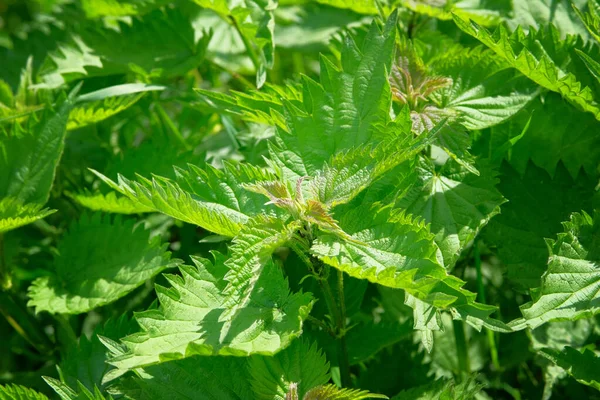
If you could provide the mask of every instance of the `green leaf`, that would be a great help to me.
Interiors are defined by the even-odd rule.
[[[73,36],[71,40],[60,45],[58,50],[51,52],[39,71],[42,82],[37,87],[55,88],[80,78],[128,73],[132,71],[141,72],[155,76],[170,77],[180,75],[197,66],[202,62],[210,36],[205,35],[198,38],[189,18],[176,9],[168,9],[164,11],[156,10],[141,17],[132,17],[131,25],[120,21],[114,29],[91,25],[82,30],[80,36]]]
[[[297,392],[298,398],[304,398],[305,394],[315,387],[327,383],[329,379],[329,365],[321,351],[319,351],[315,344],[310,344],[302,340],[296,340],[285,350],[271,357],[252,356],[248,362],[248,369],[254,394],[253,398],[258,400],[287,399],[286,395],[290,393],[293,387]]]
[[[266,84],[260,91],[251,90],[243,92],[231,91],[227,94],[217,92],[198,88],[193,89],[200,95],[203,102],[216,110],[238,116],[247,121],[278,126],[283,129],[286,129],[285,120],[283,115],[284,111],[283,99],[297,106],[301,105],[302,97],[301,93],[296,86],[288,85],[282,87],[270,84]],[[200,103],[199,107],[204,105]]]
[[[501,166],[500,182],[497,188],[508,201],[501,209],[501,213],[492,219],[484,230],[484,236],[487,243],[497,248],[497,254],[507,267],[507,276],[513,285],[522,290],[538,287],[549,255],[544,239],[555,237],[562,229],[561,222],[567,220],[572,212],[584,210],[592,212],[595,181],[581,172],[576,179],[572,179],[560,163],[553,178],[544,171],[529,162],[523,176],[505,163]]]
[[[86,94],[78,97],[77,104],[72,110],[67,123],[67,129],[71,130],[76,129],[99,122],[123,111],[135,104],[149,91],[155,91],[164,90],[164,87],[155,85],[133,84],[125,84],[110,87]]]
[[[223,279],[229,283],[223,291],[224,299],[223,307],[227,310],[223,313],[223,317],[230,317],[246,307],[251,296],[257,289],[256,285],[261,276],[261,272],[266,264],[271,261],[271,256],[276,249],[284,245],[291,240],[294,234],[301,226],[297,221],[293,221],[286,225],[281,220],[260,215],[248,222],[233,239],[232,244],[229,248],[230,256],[225,263],[229,270]]]
[[[447,274],[438,257],[438,249],[434,242],[434,238],[423,221],[415,220],[398,211],[391,211],[389,206],[380,210],[364,208],[357,208],[346,212],[340,220],[340,227],[351,236],[348,241],[329,234],[320,235],[314,243],[311,252],[326,264],[330,265],[356,278],[363,279],[389,287],[403,289],[420,300],[440,309],[450,309],[457,318],[462,318],[478,329],[483,326],[500,331],[510,331],[507,325],[488,317],[496,308],[475,302],[475,294],[461,288],[464,282],[453,276]],[[364,218],[365,215],[374,214],[373,218]]]
[[[276,13],[276,31],[277,45],[279,49],[289,49],[301,52],[305,54],[314,54],[319,51],[326,51],[330,41],[334,39],[338,33],[347,28],[352,28],[368,24],[370,20],[369,16],[358,15],[349,8],[343,6],[352,6],[353,2],[345,1],[332,2],[327,6],[328,0],[320,3],[325,5],[310,4],[304,7],[295,7],[279,8],[285,13]],[[333,8],[339,4],[340,8]],[[355,1],[355,5],[361,1]]]
[[[413,326],[409,323],[400,324],[396,322],[390,323],[383,322],[375,323],[369,321],[352,328],[346,335],[349,361],[350,365],[354,365],[366,362],[384,349],[404,339],[408,338],[413,331]]]
[[[557,241],[547,240],[550,253],[547,270],[542,277],[541,286],[531,291],[532,301],[520,307],[524,318],[513,322],[514,327],[524,325],[534,328],[546,322],[554,320],[574,320],[582,318],[588,318],[600,312],[598,304],[600,300],[600,254],[598,250],[600,246],[600,213],[595,213],[594,218],[584,212],[572,214],[570,221],[563,224],[565,232],[558,235]]]
[[[401,0],[400,3],[414,12],[438,19],[443,21],[452,19],[452,14],[473,20],[482,25],[487,26],[497,25],[510,10],[510,5],[507,1],[489,0],[478,0],[474,1],[466,0],[453,1],[421,0]]]
[[[155,210],[132,201],[129,197],[117,196],[115,192],[110,192],[105,195],[101,193],[92,193],[85,191],[81,193],[73,194],[68,193],[68,196],[81,205],[91,210],[111,213],[126,214],[134,214],[151,212]]]
[[[594,388],[600,391],[600,357],[596,355],[593,351],[586,349],[582,352],[578,351],[571,347],[566,347],[562,352],[554,349],[543,349],[539,351],[539,354],[547,358],[551,361],[565,370],[570,375],[579,382]]]
[[[581,319],[576,321],[565,321],[545,323],[537,328],[530,331],[531,344],[534,351],[545,350],[560,351],[564,350],[566,346],[580,348],[585,345],[593,332],[595,323],[591,320],[585,319]],[[565,370],[546,359],[536,359],[544,371],[544,399],[550,398],[554,387],[559,381],[568,375]]]
[[[130,199],[135,205],[163,213],[172,217],[201,227],[215,233],[230,237],[234,237],[251,217],[270,210],[264,204],[264,197],[243,188],[243,184],[275,179],[273,174],[247,164],[228,165],[221,171],[209,166],[203,169],[190,165],[187,170],[176,169],[176,177],[174,181],[161,177],[155,177],[151,180],[139,177],[139,181],[132,181],[119,174],[118,183],[95,171],[92,171],[113,189]]]
[[[153,137],[148,138],[138,145],[129,147],[119,154],[111,158],[103,170],[103,174],[113,179],[118,178],[119,174],[130,179],[135,179],[138,175],[145,178],[150,178],[157,176],[173,179],[178,178],[178,168],[185,169],[189,164],[196,165],[205,165],[204,157],[197,155],[192,151],[185,149],[185,146],[172,136],[165,136],[161,130],[157,129],[150,133]]]
[[[322,170],[317,171],[310,182],[310,190],[316,199],[328,208],[332,208],[339,205],[348,203],[385,174],[404,162],[412,158],[428,145],[442,127],[438,126],[433,131],[422,134],[415,138],[411,132],[398,132],[398,136],[392,140],[381,142],[377,147],[365,146],[359,146],[346,152],[339,153],[332,157]]]
[[[559,350],[563,350],[567,346],[579,348],[583,347],[590,338],[593,333],[595,325],[594,321],[589,319],[579,319],[575,321],[556,321],[546,323],[530,331],[532,349],[537,351],[541,349],[548,348]]]
[[[600,64],[591,57],[582,51],[578,49],[575,49],[575,51],[579,57],[580,57],[591,74],[595,77],[598,82],[600,82]]]
[[[500,212],[500,206],[505,200],[495,187],[497,182],[495,175],[489,167],[480,167],[481,174],[478,176],[467,171],[455,162],[449,161],[437,172],[431,165],[423,163],[407,176],[400,185],[399,192],[405,194],[395,203],[397,207],[416,217],[424,219],[430,226],[431,232],[435,234],[435,240],[442,253],[445,268],[450,270],[454,266],[462,251],[475,237],[491,218]]]
[[[138,369],[134,375],[121,378],[118,382],[110,387],[115,394],[124,394],[127,398],[153,400],[169,399],[174,400],[187,400],[195,398],[203,398],[219,400],[242,400],[254,398],[247,367],[247,359],[240,357],[210,357],[195,356]]]
[[[403,391],[391,399],[393,400],[470,400],[476,398],[481,389],[481,385],[476,383],[473,378],[469,378],[460,383],[450,380],[439,379],[429,384],[413,388]]]
[[[352,400],[375,399],[388,399],[388,397],[384,395],[370,393],[369,391],[365,390],[345,388],[339,388],[335,385],[329,384],[330,385],[320,386],[309,391],[301,400],[319,400],[323,399],[332,400]]]
[[[45,217],[55,212],[55,210],[50,210],[38,204],[23,204],[11,197],[0,199],[0,234],[36,221]]]
[[[413,309],[413,316],[414,322],[413,326],[415,330],[420,331],[422,345],[428,353],[432,352],[434,344],[434,332],[443,330],[442,317],[435,306],[420,300],[416,297],[407,292],[405,294],[405,304]]]
[[[112,397],[106,397],[100,392],[98,388],[94,388],[93,393],[80,383],[77,384],[78,391],[76,391],[63,382],[54,378],[46,376],[42,376],[46,382],[58,395],[63,400],[112,400]]]
[[[284,177],[293,180],[303,176],[313,176],[335,154],[368,144],[378,136],[388,135],[393,136],[395,129],[390,125],[391,132],[385,129],[390,122],[391,91],[387,78],[387,74],[391,67],[396,31],[397,14],[393,13],[386,24],[382,33],[374,22],[360,48],[349,36],[344,42],[341,59],[341,69],[334,65],[329,59],[321,57],[320,84],[305,76],[303,90],[303,106],[298,108],[286,101],[286,131],[279,130],[277,145],[271,149],[271,157],[282,170]]]
[[[59,373],[62,382],[72,388],[78,388],[77,392],[82,393],[86,391],[81,388],[83,387],[92,392],[97,388],[104,393],[106,389],[102,382],[104,376],[112,367],[107,363],[108,355],[108,348],[104,345],[108,340],[115,341],[133,332],[137,329],[137,324],[125,316],[119,318],[111,319],[96,327],[89,338],[85,335],[81,335],[76,346],[69,347],[60,363]]]
[[[531,26],[535,29],[539,29],[550,24],[554,25],[563,38],[569,34],[580,35],[586,40],[588,37],[585,27],[578,18],[576,11],[576,7],[582,7],[586,5],[587,0],[530,0],[523,2],[513,2],[514,13],[514,17],[507,21],[508,26],[513,30],[519,25],[526,29]]]
[[[564,67],[569,61],[569,51],[573,48],[583,46],[577,37],[571,37],[561,42],[557,31],[553,28],[537,31],[532,29],[528,35],[524,34],[521,28],[517,28],[514,32],[510,33],[502,25],[492,34],[472,21],[468,22],[458,16],[454,16],[454,21],[461,30],[476,38],[506,60],[513,67],[538,84],[547,89],[556,92],[581,109],[592,114],[600,121],[600,108],[590,87],[581,82],[581,78]]]
[[[597,166],[600,161],[600,139],[594,133],[598,126],[598,121],[592,116],[588,114],[583,114],[566,103],[557,95],[549,92],[544,98],[534,100],[529,106],[506,123],[493,128],[491,132],[493,144],[511,139],[522,133],[527,126],[526,133],[512,147],[508,159],[513,167],[523,174],[530,159],[536,165],[546,170],[551,176],[555,175],[559,163],[563,164],[572,176],[576,178],[582,168],[589,175],[595,174]]]
[[[463,126],[470,130],[480,130],[498,124],[509,118],[528,104],[538,93],[537,89],[534,84],[517,72],[506,68],[505,64],[489,50],[484,50],[480,47],[452,52],[436,61],[429,67],[442,76],[452,77],[450,85],[435,92],[432,96],[439,108],[450,110],[458,114],[458,119]]]
[[[250,75],[254,73],[254,66],[245,46],[244,41],[230,19],[226,18],[209,8],[197,8],[189,11],[193,16],[192,23],[197,32],[207,31],[210,29],[213,33],[207,49],[206,59],[212,62],[226,70],[245,75]]]
[[[213,10],[220,14],[223,18],[230,19],[247,45],[247,49],[256,69],[257,79],[257,87],[259,88],[264,84],[266,77],[266,69],[271,69],[274,63],[275,43],[274,38],[275,20],[273,12],[276,8],[278,3],[272,0],[243,0],[239,1],[217,0],[194,0],[199,6]],[[258,51],[258,55],[254,54]]]
[[[0,143],[0,197],[11,197],[22,203],[46,204],[53,182],[57,166],[63,151],[66,134],[66,126],[69,114],[73,106],[76,89],[69,96],[55,107],[45,111],[39,121],[27,120],[27,134],[22,137],[13,136],[3,137]]]
[[[297,393],[303,394],[316,386],[326,383],[329,378],[329,366],[323,355],[316,346],[297,339],[287,348],[273,356],[229,357],[209,357],[195,356],[138,369],[135,375],[120,380],[110,388],[113,394],[124,394],[132,398],[159,399],[167,398],[172,399],[207,398],[216,399],[284,399],[291,392],[290,388],[295,388]]]
[[[82,0],[82,7],[88,19],[89,18],[114,17],[140,15],[144,14],[169,2],[169,0]]]
[[[8,384],[6,385],[0,385],[0,400],[48,400],[47,396],[32,389],[27,388],[23,386],[12,384]]]
[[[124,372],[133,368],[196,355],[215,355],[246,356],[252,354],[272,355],[285,348],[301,333],[303,320],[307,317],[312,307],[313,301],[310,294],[290,294],[287,283],[280,268],[271,262],[267,262],[255,283],[255,287],[243,308],[233,315],[223,317],[228,310],[224,308],[226,297],[223,290],[229,283],[223,279],[230,269],[226,266],[227,258],[219,253],[213,253],[215,260],[214,264],[205,259],[193,258],[196,267],[180,266],[181,275],[165,275],[172,287],[168,289],[157,285],[157,292],[161,305],[160,309],[137,314],[136,319],[142,328],[142,332],[127,337],[122,340],[125,347],[123,353],[112,359],[111,363]]]
[[[338,8],[351,10],[357,13],[364,14],[377,14],[379,10],[378,9],[375,0],[316,0],[318,3]]]
[[[581,5],[576,4],[576,3],[572,3],[574,10],[587,29],[590,34],[596,41],[600,42],[600,3],[596,0],[587,0],[587,11],[585,12],[581,11]],[[585,0],[581,0],[577,3],[580,3],[585,4]]]
[[[45,311],[53,313],[79,314],[110,303],[124,296],[164,269],[174,267],[179,264],[179,260],[170,260],[170,253],[165,251],[168,244],[161,244],[159,237],[150,238],[150,232],[135,227],[133,220],[125,221],[118,217],[111,221],[109,217],[96,214],[90,217],[85,216],[72,224],[67,235],[62,238],[58,245],[58,253],[54,260],[54,274],[36,279],[29,289],[29,306],[36,307],[36,312]]]

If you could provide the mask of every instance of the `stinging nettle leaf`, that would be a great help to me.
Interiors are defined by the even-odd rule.
[[[12,384],[5,385],[0,385],[0,400],[48,400],[47,396],[34,390],[20,385]]]
[[[132,201],[127,197],[121,196],[117,196],[115,192],[110,192],[105,195],[101,193],[91,193],[88,191],[83,191],[85,192],[75,194],[67,193],[68,196],[83,206],[91,210],[105,212],[109,213],[128,214],[147,213],[155,210]]]
[[[294,388],[298,399],[305,399],[305,394],[315,387],[326,384],[329,380],[329,366],[324,355],[315,344],[311,344],[303,340],[295,340],[288,348],[272,357],[251,356],[248,361],[248,371],[251,378],[251,384],[256,400],[287,399]]]
[[[547,270],[542,277],[541,286],[531,291],[532,301],[520,307],[524,318],[513,322],[512,326],[534,328],[546,322],[554,320],[573,320],[590,317],[600,312],[600,254],[598,250],[600,246],[600,215],[597,211],[593,217],[584,212],[572,214],[570,221],[563,223],[565,232],[558,235],[557,240],[547,240],[550,253]]]
[[[350,241],[328,234],[320,235],[311,247],[311,252],[322,261],[354,277],[393,288],[400,288],[420,300],[433,306],[437,309],[449,309],[456,318],[461,318],[480,330],[483,326],[506,333],[511,329],[501,322],[489,317],[496,307],[475,303],[475,294],[462,289],[464,282],[446,272],[438,255],[439,250],[430,231],[423,221],[417,220],[398,210],[392,211],[391,207],[387,206],[379,210],[365,207],[347,211],[340,221],[340,227],[350,235]],[[374,214],[373,218],[364,218],[364,215]]]
[[[559,163],[563,164],[575,180],[582,168],[588,175],[593,176],[600,161],[600,140],[595,133],[599,122],[591,115],[582,113],[563,101],[558,94],[548,93],[541,99],[534,100],[530,105],[504,124],[493,127],[491,132],[494,142],[501,140],[510,140],[525,132],[511,148],[508,160],[521,174],[525,171],[530,159],[536,165],[546,170],[551,176],[555,175]]]
[[[600,107],[591,88],[581,82],[581,78],[564,67],[570,60],[569,51],[576,46],[582,46],[579,38],[571,36],[567,40],[561,41],[558,33],[554,27],[537,31],[533,29],[526,36],[520,27],[510,33],[501,24],[493,34],[473,22],[454,15],[454,21],[461,30],[477,39],[506,60],[510,65],[541,86],[547,89],[558,93],[582,110],[592,113],[600,121]]]
[[[497,249],[497,255],[507,267],[507,277],[515,287],[523,291],[540,286],[541,277],[549,256],[548,249],[544,239],[554,237],[563,230],[561,224],[574,212],[584,210],[591,212],[594,206],[594,180],[581,172],[574,180],[560,163],[553,177],[530,162],[522,175],[504,162],[500,169],[498,189],[509,202],[502,205],[501,213],[490,220],[483,232],[486,242]]]
[[[491,51],[478,47],[474,49],[467,49],[454,52],[432,64],[431,68],[441,75],[452,77],[451,84],[431,95],[440,108],[450,110],[458,114],[459,122],[466,128],[470,130],[483,129],[501,123],[515,114],[529,103],[539,92],[533,83],[519,73],[510,69],[506,69],[506,65]]]
[[[600,371],[600,357],[593,351],[589,349],[585,349],[581,352],[571,347],[567,346],[563,351],[547,348],[540,350],[539,354],[548,359],[565,370],[568,374],[581,383],[594,388],[600,391],[600,375],[598,371]]]
[[[435,240],[442,253],[445,268],[451,270],[463,250],[475,237],[491,218],[500,212],[500,206],[505,200],[495,186],[497,182],[495,175],[489,167],[480,168],[481,174],[478,176],[471,173],[452,161],[448,161],[439,171],[432,169],[432,166],[425,163],[414,169],[400,184],[400,191],[404,195],[394,204],[399,208],[405,210],[409,214],[423,219],[430,224],[430,231],[436,235]]]
[[[313,176],[334,155],[366,144],[388,133],[385,128],[390,122],[391,89],[386,77],[391,66],[396,30],[397,13],[393,13],[388,20],[382,32],[374,22],[361,48],[348,36],[344,42],[341,59],[341,68],[336,67],[328,58],[321,57],[320,84],[304,76],[303,105],[298,107],[285,101],[285,112],[287,131],[279,130],[278,140],[271,150],[270,155],[276,165],[282,169],[284,178],[295,180],[303,176]]]
[[[130,73],[134,71],[166,77],[170,77],[180,75],[197,66],[203,61],[208,43],[210,39],[209,35],[197,36],[189,18],[176,9],[155,10],[145,15],[133,17],[130,24],[118,22],[113,30],[98,24],[89,25],[68,41],[61,44],[56,51],[51,52],[40,69],[39,74],[42,82],[36,86],[40,88],[55,88],[80,78]]]
[[[28,133],[24,137],[12,136],[3,139],[0,143],[0,196],[5,197],[11,197],[23,203],[45,204],[48,199],[58,163],[62,155],[66,133],[66,126],[69,114],[74,105],[77,88],[67,98],[62,100],[58,105],[45,111],[38,122],[30,118],[27,122]]]
[[[175,181],[157,176],[151,180],[141,177],[136,182],[119,175],[117,183],[97,171],[92,171],[113,189],[130,199],[134,205],[160,212],[182,221],[197,225],[212,232],[229,237],[235,236],[251,217],[270,210],[264,206],[264,196],[246,190],[242,185],[262,181],[272,181],[276,177],[271,173],[247,164],[228,165],[222,171],[208,165],[205,169],[191,165],[185,170],[177,168]]]
[[[23,204],[11,197],[7,197],[0,200],[0,234],[36,221],[45,217],[55,212],[55,210],[50,210],[38,204]]]
[[[36,312],[47,311],[51,313],[72,314],[79,314],[110,303],[124,296],[166,268],[173,268],[181,262],[175,259],[170,260],[170,253],[166,251],[167,244],[161,244],[159,237],[150,238],[150,232],[134,226],[133,220],[123,220],[119,217],[113,218],[96,214],[91,216],[84,216],[72,224],[67,235],[59,242],[52,275],[36,279],[29,289],[29,306],[36,307]]]
[[[127,109],[137,103],[148,91],[160,91],[166,89],[163,86],[139,84],[129,84],[117,85],[82,95],[77,98],[77,103],[71,112],[67,125],[68,130],[76,129],[102,121]]]
[[[287,283],[279,267],[270,261],[266,263],[243,307],[232,313],[224,307],[226,296],[224,291],[228,283],[224,278],[230,270],[226,265],[227,257],[215,252],[215,263],[205,259],[193,258],[195,267],[185,266],[180,267],[181,275],[165,275],[171,284],[170,288],[157,286],[156,290],[161,305],[161,309],[137,313],[136,318],[143,331],[122,339],[125,349],[109,362],[120,370],[106,379],[111,379],[133,368],[199,355],[203,356],[214,355],[245,356],[253,354],[272,355],[285,348],[301,334],[303,320],[308,316],[313,304],[312,295],[302,293],[290,294]]]

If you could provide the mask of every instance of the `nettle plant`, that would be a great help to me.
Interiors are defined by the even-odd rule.
[[[88,1],[47,3],[27,21],[2,28],[0,62],[8,65],[0,81],[0,290],[1,334],[0,399],[44,399],[55,394],[63,399],[367,399],[449,399],[599,397],[600,359],[595,348],[600,334],[600,221],[598,207],[600,52],[600,4],[561,2],[550,20],[520,2],[397,1],[393,2],[287,2],[279,7],[274,1]],[[522,28],[532,18],[540,25]],[[78,21],[66,30],[65,21]]]

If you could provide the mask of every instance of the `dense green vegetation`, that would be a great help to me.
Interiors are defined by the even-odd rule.
[[[0,399],[211,399],[352,400],[372,398],[415,399],[600,399],[600,206],[600,3],[596,0],[76,0],[5,0],[0,8]]]

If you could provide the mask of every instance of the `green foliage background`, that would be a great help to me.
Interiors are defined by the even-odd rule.
[[[600,197],[600,2],[589,0],[7,0],[0,7],[0,399],[368,399],[600,399]]]

